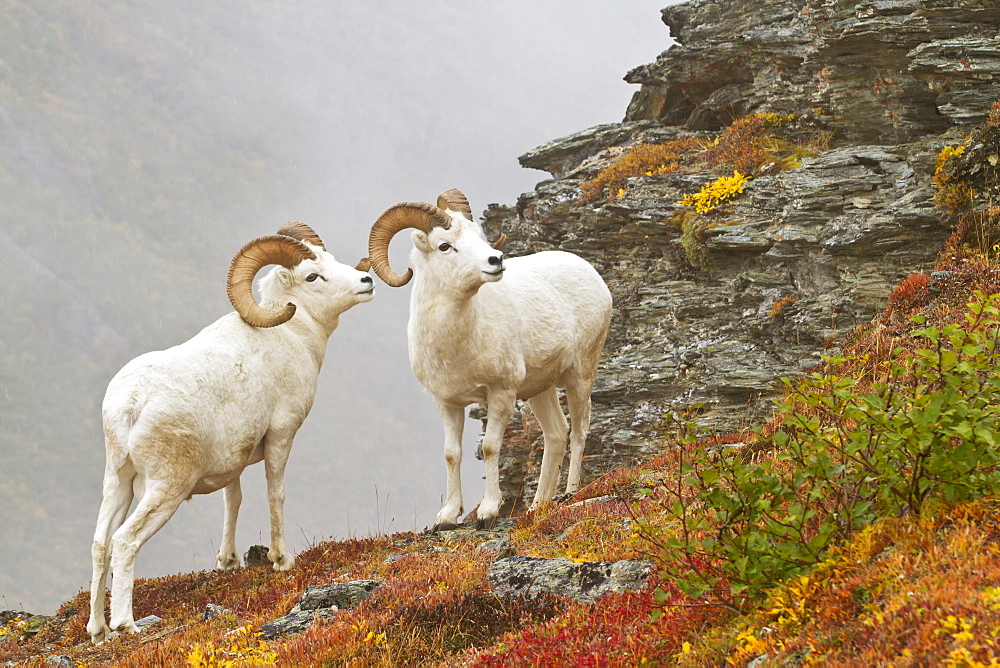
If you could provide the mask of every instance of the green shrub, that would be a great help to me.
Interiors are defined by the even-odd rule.
[[[881,517],[920,513],[929,503],[956,502],[1000,491],[1000,384],[997,340],[1000,335],[1000,294],[988,298],[976,292],[976,300],[968,305],[965,327],[952,324],[915,330],[920,346],[910,354],[898,347],[888,362],[884,380],[865,383],[849,377],[817,373],[797,382],[784,380],[790,392],[777,404],[782,426],[766,440],[771,452],[761,453],[756,445],[743,448],[703,448],[688,429],[675,479],[642,491],[648,496],[662,499],[675,523],[668,531],[640,524],[640,528],[657,547],[658,557],[668,578],[689,595],[739,607],[778,582],[802,573],[823,559],[829,547]],[[834,356],[826,361],[830,369],[850,359]]]

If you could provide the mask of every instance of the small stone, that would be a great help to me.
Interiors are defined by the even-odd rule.
[[[252,545],[244,555],[244,563],[246,567],[266,566],[272,564],[267,555],[269,549],[267,546],[257,545]]]
[[[482,543],[477,547],[481,551],[495,553],[497,559],[515,555],[516,551],[507,537],[501,537],[496,539],[490,540]]]
[[[155,615],[149,615],[134,622],[136,626],[140,632],[145,631],[149,627],[159,622],[164,621],[163,619]]]
[[[232,611],[216,604],[208,603],[204,611],[202,617],[203,621],[209,621],[224,615],[232,614]]]
[[[431,545],[426,548],[425,551],[427,553],[437,553],[446,554],[454,552],[452,549],[441,546]]]

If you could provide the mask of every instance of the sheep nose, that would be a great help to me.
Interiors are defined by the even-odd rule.
[[[365,284],[371,284],[373,283],[373,279],[369,276],[364,276],[361,278],[361,282]]]
[[[500,266],[502,263],[502,255],[498,255],[494,256],[490,256],[488,259],[488,263],[493,266]]]

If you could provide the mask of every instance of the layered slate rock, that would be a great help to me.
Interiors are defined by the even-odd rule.
[[[609,593],[619,593],[640,588],[651,573],[652,567],[648,562],[636,561],[602,562],[577,562],[564,558],[548,558],[524,556],[515,556],[496,560],[486,574],[495,594],[502,597],[517,597],[531,600],[551,595],[563,596],[588,603]]]
[[[303,610],[315,610],[325,608],[348,609],[354,607],[367,598],[384,583],[376,580],[355,581],[307,587],[298,606]]]
[[[267,639],[300,632],[306,629],[318,619],[332,619],[339,610],[353,608],[372,594],[384,582],[373,580],[354,581],[311,586],[306,589],[297,605],[287,614],[263,625],[260,629],[262,636]]]
[[[702,426],[722,433],[767,419],[782,376],[794,376],[821,360],[845,332],[881,313],[892,287],[912,272],[929,270],[950,232],[951,220],[932,206],[935,157],[943,146],[955,143],[983,118],[1000,93],[1000,6],[992,0],[695,0],[663,9],[663,21],[679,44],[626,76],[640,86],[622,123],[604,124],[543,145],[521,157],[521,164],[553,175],[511,206],[491,205],[484,215],[488,238],[506,232],[511,256],[557,248],[577,253],[596,266],[610,286],[616,308],[595,391],[592,426],[584,460],[583,483],[615,468],[638,463],[661,452],[665,418],[689,414]],[[737,117],[756,112],[794,113],[829,142],[797,168],[753,178],[740,196],[719,210],[701,236],[703,264],[692,265],[671,219],[684,208],[677,201],[718,177],[718,173],[637,175],[620,198],[586,202],[580,187],[633,146],[690,137],[710,139]],[[535,493],[542,446],[539,428],[523,402],[508,427],[500,459],[505,514],[525,507]]]

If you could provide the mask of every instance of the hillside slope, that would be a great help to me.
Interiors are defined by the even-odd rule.
[[[516,252],[559,246],[582,254],[599,266],[615,292],[617,314],[595,403],[595,434],[587,459],[591,483],[577,494],[483,534],[465,530],[316,543],[300,555],[293,573],[276,574],[265,564],[233,573],[198,572],[136,582],[136,613],[158,617],[144,633],[92,647],[85,642],[86,594],[68,600],[55,617],[6,614],[0,657],[20,662],[71,661],[116,665],[407,664],[456,665],[786,665],[990,665],[1000,660],[996,553],[1000,552],[996,343],[1000,335],[1000,305],[987,297],[1000,291],[1000,108],[992,82],[1000,72],[1000,11],[984,1],[749,3],[698,0],[663,11],[682,46],[629,76],[644,83],[623,124],[596,128],[541,147],[522,160],[555,176],[511,206],[491,206],[486,225],[506,231]],[[533,595],[549,589],[525,569],[521,590],[507,591],[489,573],[508,558],[523,567],[545,558],[586,564],[648,561],[650,578],[595,600]],[[507,433],[504,480],[511,503],[530,490],[539,447],[526,410]],[[306,588],[374,581],[380,583],[365,600],[308,610]],[[299,632],[253,634],[297,608],[313,623]]]

